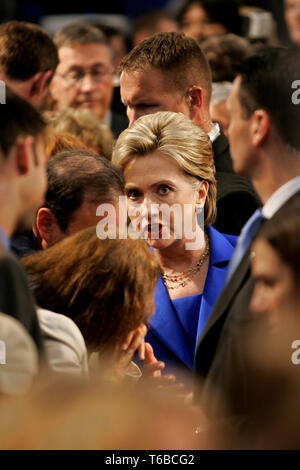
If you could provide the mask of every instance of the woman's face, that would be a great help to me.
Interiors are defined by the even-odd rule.
[[[187,10],[182,19],[181,30],[188,36],[193,38],[198,42],[208,38],[208,37],[216,35],[224,34],[228,32],[226,28],[222,24],[218,23],[212,23],[209,18],[205,11],[198,2],[194,2]]]
[[[171,157],[167,157],[158,152],[156,152],[140,157],[133,157],[124,169],[125,185],[129,214],[132,224],[141,235],[152,247],[160,249],[187,240],[191,240],[188,234],[196,229],[196,205],[204,206],[208,187],[207,182],[202,182],[200,189],[195,190],[190,180],[183,173],[177,164]]]
[[[289,310],[295,299],[295,285],[293,279],[293,275],[291,270],[287,264],[283,262],[278,253],[266,240],[259,238],[252,245],[252,253],[251,269],[252,275],[255,280],[255,285],[252,297],[250,303],[250,310],[254,313],[267,315],[271,325],[275,326],[288,309]]]

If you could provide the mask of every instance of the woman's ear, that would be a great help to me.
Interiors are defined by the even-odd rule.
[[[201,207],[204,207],[209,187],[209,183],[205,180],[201,181],[201,186],[195,191],[197,191],[196,200],[196,204]]]

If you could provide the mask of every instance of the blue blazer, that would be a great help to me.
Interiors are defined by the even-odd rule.
[[[178,376],[178,369],[184,369],[188,373],[193,369],[194,365],[195,350],[192,358],[187,342],[184,331],[178,318],[177,313],[169,296],[161,277],[157,281],[155,288],[155,310],[149,322],[149,329],[145,340],[152,345],[156,359],[166,362],[165,373],[173,373]],[[210,240],[210,258],[209,267],[205,284],[199,314],[196,344],[219,294],[224,284],[227,267],[235,246],[237,240],[236,236],[221,234],[212,227],[208,227],[208,232]]]

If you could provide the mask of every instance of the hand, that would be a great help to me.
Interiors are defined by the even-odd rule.
[[[145,356],[144,363],[142,369],[142,373],[144,377],[161,377],[161,372],[165,367],[165,363],[156,359],[153,349],[150,343],[145,343]]]
[[[165,367],[165,363],[161,361],[158,361],[154,354],[153,348],[150,343],[145,343],[145,358],[142,370],[142,380],[145,381],[151,378],[152,385],[154,385],[160,389],[164,389],[168,391],[176,392],[176,394],[182,394],[184,391],[184,385],[180,383],[176,383],[176,377],[172,374],[168,374],[162,375],[162,372]]]
[[[145,344],[144,339],[147,332],[147,328],[145,324],[141,323],[137,329],[131,331],[127,336],[124,343],[123,342],[122,349],[123,353],[128,353],[132,357],[137,349],[138,355],[141,360],[145,360]]]

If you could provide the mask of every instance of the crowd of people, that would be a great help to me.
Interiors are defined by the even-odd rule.
[[[284,0],[286,25],[290,33],[289,44],[283,44],[275,33],[252,37],[244,24],[253,14],[233,1],[194,0],[185,2],[176,16],[164,11],[149,11],[136,20],[131,47],[114,48],[119,33],[90,20],[73,21],[60,27],[53,37],[39,25],[14,20],[0,24],[0,79],[6,93],[0,109],[0,408],[0,447],[4,449],[161,449],[296,448],[300,445],[297,430],[299,411],[297,366],[300,362],[300,242],[298,236],[300,225],[300,108],[297,90],[300,79],[300,0]]]

